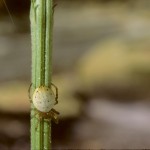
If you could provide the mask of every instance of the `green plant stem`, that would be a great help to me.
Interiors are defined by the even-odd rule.
[[[42,85],[45,86],[49,86],[49,88],[51,83],[52,65],[52,39],[53,19],[53,0],[31,0],[30,21],[31,19],[31,31],[32,51],[32,84],[33,84],[31,93],[38,87]],[[32,103],[31,105],[31,149],[34,150],[47,150],[51,149],[51,124],[45,121],[43,117],[40,121],[40,119],[39,115],[35,113],[34,107]]]

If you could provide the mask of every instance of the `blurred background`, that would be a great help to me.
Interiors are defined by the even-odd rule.
[[[59,89],[59,103],[55,108],[61,113],[60,118],[60,122],[58,125],[52,124],[52,132],[53,148],[60,149],[143,149],[150,149],[150,143],[150,70],[150,0],[61,0],[56,0],[57,6],[55,10],[53,57],[53,75],[52,79]],[[5,0],[11,14],[13,21],[11,19],[2,0],[0,0],[0,96],[0,150],[29,150],[30,146],[30,122],[29,109],[30,105],[27,91],[30,84],[31,70],[31,53],[30,30],[29,14],[30,0]]]

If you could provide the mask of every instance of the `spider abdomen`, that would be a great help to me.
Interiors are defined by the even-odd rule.
[[[33,94],[33,103],[36,109],[42,112],[49,112],[54,106],[56,102],[54,93],[53,92],[49,87],[41,86],[37,88],[36,88]]]

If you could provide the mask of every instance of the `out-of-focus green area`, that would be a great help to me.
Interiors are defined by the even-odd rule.
[[[82,0],[56,0],[57,5],[54,15],[53,64],[53,83],[57,85],[59,90],[59,103],[55,108],[61,113],[60,118],[60,125],[54,127],[54,146],[57,148],[62,147],[66,148],[71,147],[75,143],[78,148],[140,148],[144,145],[146,147],[150,146],[146,137],[150,137],[148,126],[142,125],[149,123],[149,111],[145,111],[136,105],[132,108],[133,103],[143,103],[147,102],[149,105],[150,99],[150,19],[150,0]],[[17,134],[17,138],[3,131],[5,124],[9,123],[9,118],[13,123],[14,119],[18,123],[20,123],[18,116],[26,116],[29,112],[30,104],[28,98],[28,88],[30,84],[31,68],[31,52],[30,35],[29,8],[30,1],[21,0],[6,0],[13,22],[10,17],[2,0],[0,0],[0,83],[0,114],[4,119],[0,120],[5,123],[0,128],[0,133],[6,136],[5,144],[1,144],[3,140],[0,139],[0,149],[8,145],[17,147],[21,142],[25,145],[29,146],[26,139],[29,138],[29,133],[25,134]],[[29,122],[29,118],[23,117],[26,127],[20,126],[19,131],[25,129]],[[122,105],[122,101],[129,103],[129,107]],[[129,120],[125,122],[119,118],[125,118],[128,116]],[[94,129],[94,133],[90,132],[89,128]],[[127,124],[131,121],[131,129]],[[22,141],[17,142],[21,135]],[[60,131],[65,138],[60,137]],[[127,137],[124,143],[123,136]],[[135,147],[130,146],[132,143]],[[141,134],[141,139],[138,138]],[[17,116],[11,116],[12,114]]]

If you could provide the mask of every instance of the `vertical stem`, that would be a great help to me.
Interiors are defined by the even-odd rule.
[[[32,83],[33,85],[32,90],[32,94],[35,89],[36,88],[42,85],[45,86],[49,86],[49,88],[51,83],[52,65],[52,39],[53,19],[53,0],[31,0],[30,21],[31,19],[31,30],[32,50]],[[31,149],[34,150],[47,150],[51,149],[51,126],[52,125],[45,121],[44,122],[44,118],[40,119],[40,116],[35,114],[35,112],[33,104],[31,104]]]
[[[52,38],[53,22],[53,1],[51,0],[46,0],[46,28],[45,48],[49,50],[45,51],[45,84],[46,86],[50,86],[51,82],[52,68],[51,69],[52,63]],[[50,133],[51,131],[51,126],[48,124],[44,123],[44,130],[46,133]],[[48,137],[50,138],[46,138],[47,136],[48,135],[44,134],[44,140],[45,138],[44,145],[45,146],[49,144],[47,143],[51,142],[51,136]],[[50,147],[49,148],[51,147],[51,143],[50,143]]]

